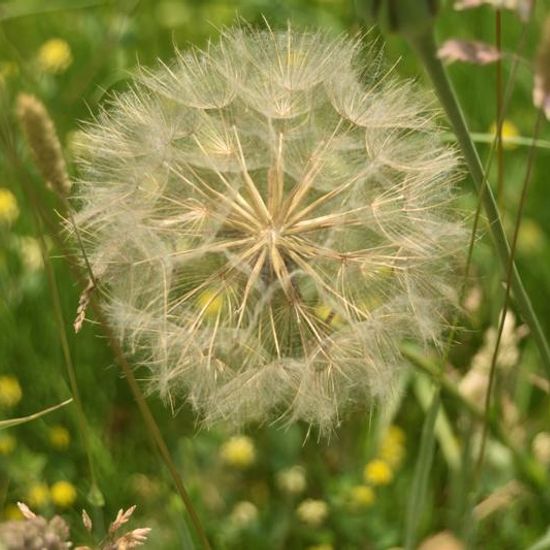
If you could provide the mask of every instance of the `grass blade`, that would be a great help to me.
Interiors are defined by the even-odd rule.
[[[30,422],[65,406],[73,401],[72,397],[63,402],[35,413],[22,417],[12,419],[2,420],[0,422],[0,430],[10,428],[22,424]]]
[[[418,527],[424,506],[430,469],[432,464],[435,445],[435,427],[440,405],[440,389],[436,388],[433,395],[430,407],[424,421],[418,456],[410,495],[407,508],[405,531],[405,544],[404,546],[406,550],[414,550],[416,542]]]

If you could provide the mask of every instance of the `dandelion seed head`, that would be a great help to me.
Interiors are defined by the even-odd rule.
[[[450,279],[453,258],[463,245],[463,230],[452,209],[457,160],[453,149],[443,144],[431,100],[409,82],[400,81],[361,40],[312,31],[253,29],[245,25],[223,30],[218,41],[201,50],[178,52],[173,63],[142,70],[133,89],[115,97],[83,135],[80,151],[81,178],[73,197],[79,208],[76,220],[111,322],[138,363],[148,367],[152,385],[171,403],[186,398],[208,425],[222,420],[238,426],[249,421],[306,421],[329,433],[351,405],[368,406],[386,398],[403,363],[398,347],[403,338],[437,344],[455,293]]]

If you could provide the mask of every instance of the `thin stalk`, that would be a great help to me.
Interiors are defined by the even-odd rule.
[[[503,97],[502,74],[502,61],[500,57],[496,60],[496,137],[497,159],[497,182],[496,197],[499,206],[502,206],[503,197],[504,175],[504,159],[502,138],[503,116]],[[502,48],[502,35],[501,10],[497,9],[495,13],[495,46],[500,55]]]
[[[94,295],[91,295],[90,305],[98,322],[101,327],[114,354],[116,361],[123,372],[146,426],[149,435],[154,445],[157,449],[170,474],[195,529],[202,547],[206,550],[211,548],[202,524],[175,464],[157,423],[134,375],[133,370],[127,360],[121,347],[101,309]],[[77,261],[69,261],[69,266],[83,285],[83,278],[76,268]],[[85,260],[85,266],[92,281],[96,281],[83,248],[82,253]],[[74,224],[68,201],[64,200],[64,205],[69,208],[68,212],[71,222]],[[57,240],[63,245],[62,240],[58,238]],[[82,246],[80,239],[78,244]]]
[[[170,474],[191,519],[202,546],[206,550],[211,548],[200,520],[169,451],[156,421],[137,382],[132,369],[125,357],[120,345],[96,300],[92,296],[91,305],[98,320],[108,340],[113,353],[127,380],[132,393],[148,430]]]
[[[529,185],[531,179],[536,149],[533,145],[529,151],[526,173],[524,179],[516,219],[511,245],[511,255],[506,277],[506,283],[502,309],[497,334],[495,346],[492,356],[490,368],[489,378],[484,407],[484,415],[485,419],[483,426],[481,444],[476,469],[476,476],[479,477],[483,463],[486,443],[492,393],[496,371],[497,358],[502,336],[510,298],[513,267],[513,262],[517,246],[518,237]],[[533,141],[535,141],[540,132],[541,124],[544,117],[542,109],[539,109],[534,130]]]
[[[36,206],[38,201],[29,183],[26,180],[23,184],[27,197],[31,204],[31,213],[36,229],[39,243],[53,304],[55,320],[59,336],[70,388],[74,399],[81,438],[87,459],[91,485],[89,496],[96,502],[91,502],[96,506],[103,506],[103,496],[98,486],[90,443],[89,431],[80,394],[74,365],[65,328],[66,324],[64,319],[58,285],[48,252],[43,233],[43,225]]]
[[[483,168],[476,149],[470,137],[468,129],[454,91],[443,66],[436,54],[436,48],[432,27],[428,25],[423,32],[411,33],[407,35],[408,40],[427,70],[441,103],[445,110],[456,135],[477,190],[481,198],[488,221],[489,226],[499,259],[505,272],[510,268],[511,272],[511,289],[523,317],[530,329],[541,356],[542,362],[547,373],[550,378],[550,348],[543,331],[515,265],[511,258],[510,249],[493,194],[486,180]]]

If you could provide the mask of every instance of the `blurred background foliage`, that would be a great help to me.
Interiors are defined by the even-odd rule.
[[[0,419],[27,415],[71,396],[38,240],[39,231],[21,183],[30,181],[43,204],[55,212],[55,198],[46,190],[29,158],[13,116],[15,96],[22,91],[34,94],[44,102],[56,124],[69,164],[75,154],[75,138],[83,121],[90,120],[112,91],[125,89],[138,64],[150,66],[171,57],[174,47],[202,46],[238,16],[260,25],[264,16],[273,27],[298,26],[331,28],[336,32],[359,32],[366,27],[361,0],[12,0],[0,2],[0,88],[2,133],[26,162],[15,168],[5,150],[0,153]],[[432,391],[430,380],[412,369],[402,379],[403,392],[383,411],[354,410],[330,440],[319,440],[301,424],[283,430],[268,426],[251,427],[245,435],[199,431],[186,407],[174,414],[153,396],[149,401],[214,547],[253,549],[387,549],[402,545],[406,514],[422,426]],[[85,543],[89,538],[80,521],[80,509],[87,508],[99,533],[120,509],[137,503],[136,524],[153,527],[148,548],[192,548],[194,535],[186,523],[184,509],[159,458],[150,444],[140,416],[111,353],[93,320],[75,337],[70,326],[81,294],[52,238],[45,237],[59,286],[85,414],[90,427],[92,453],[104,506],[90,490],[88,468],[73,404],[29,424],[0,431],[0,516],[4,521],[19,517],[15,503],[21,500],[46,517],[60,512],[73,527],[73,539]],[[490,435],[484,469],[473,482],[471,473],[480,431],[463,403],[483,404],[487,368],[502,300],[502,276],[484,228],[477,240],[460,333],[451,351],[445,374],[461,398],[445,396],[436,428],[436,449],[418,532],[425,549],[478,548],[520,549],[536,543],[550,526],[550,487],[528,485],[508,448]],[[542,376],[537,352],[520,321],[510,315],[505,331],[496,386],[497,422],[543,480],[550,462],[549,383]],[[517,255],[519,267],[546,332],[550,333],[550,224],[547,176],[550,172],[549,124],[542,129]],[[530,138],[537,113],[531,103],[533,60],[545,13],[545,2],[540,2],[528,24],[522,51],[516,52],[523,25],[513,13],[502,12],[505,82],[516,54],[519,60],[517,76],[506,114],[505,136]],[[449,69],[472,131],[479,138],[482,158],[487,158],[495,120],[495,68],[455,63]],[[438,37],[494,41],[495,13],[490,7],[456,13],[449,2],[443,3],[436,27]],[[506,226],[511,230],[530,147],[509,142],[505,146],[505,187],[500,202]],[[398,73],[423,81],[425,76],[401,38],[389,37],[385,54],[390,65],[400,58]],[[466,177],[460,205],[473,216],[476,202]]]

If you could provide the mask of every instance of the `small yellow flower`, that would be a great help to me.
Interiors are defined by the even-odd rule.
[[[252,439],[246,436],[233,436],[221,447],[221,459],[227,464],[234,467],[244,469],[252,465],[255,460],[255,448]]]
[[[20,510],[16,504],[9,504],[4,507],[3,514],[4,518],[9,521],[18,521],[24,519],[22,512]]]
[[[15,437],[10,434],[0,432],[0,455],[6,455],[11,454],[15,450],[17,443]]]
[[[319,304],[315,309],[315,315],[328,325],[336,329],[342,328],[344,325],[344,320],[334,309],[329,306],[325,304]]]
[[[50,492],[48,488],[47,484],[41,482],[31,485],[26,494],[26,501],[31,508],[35,507],[39,508],[43,507],[49,503],[50,497]]]
[[[296,511],[297,515],[301,521],[313,527],[319,526],[324,522],[328,515],[329,511],[328,505],[325,501],[316,499],[305,499],[298,507]]]
[[[50,443],[55,449],[60,450],[65,450],[68,448],[70,441],[70,434],[68,430],[63,426],[59,425],[55,425],[49,429],[48,438]]]
[[[71,64],[73,60],[72,53],[69,45],[65,40],[56,38],[46,41],[40,48],[38,54],[38,63],[41,70],[47,73],[56,74],[64,72]]]
[[[22,389],[17,379],[13,376],[0,376],[0,407],[13,407],[18,404],[22,397]]]
[[[19,210],[16,198],[12,192],[6,188],[0,188],[0,224],[5,224],[9,225],[17,219],[19,215]]]
[[[506,119],[502,122],[502,140],[503,148],[508,149],[513,149],[517,147],[517,145],[510,142],[510,139],[513,139],[519,136],[519,131],[516,125],[512,122]],[[491,135],[495,135],[497,131],[497,127],[496,122],[493,122],[491,126],[489,131]]]
[[[70,482],[64,481],[58,481],[52,485],[50,491],[51,499],[54,504],[59,507],[66,508],[71,506],[75,502],[77,495],[76,489]]]
[[[364,469],[363,476],[366,483],[373,485],[388,485],[393,479],[393,471],[388,463],[381,459],[375,459],[366,464]]]
[[[390,425],[387,430],[386,436],[385,437],[393,442],[401,444],[405,444],[406,438],[405,432],[397,425]]]
[[[358,485],[351,488],[350,495],[350,502],[353,506],[363,508],[371,506],[375,502],[376,496],[374,490],[370,487],[366,485]]]
[[[224,298],[222,294],[215,291],[208,289],[199,294],[197,301],[197,305],[207,318],[214,318],[221,312],[224,305]]]
[[[305,490],[307,482],[306,481],[305,469],[300,466],[296,465],[278,472],[276,478],[278,487],[283,491],[290,494],[300,494]]]
[[[380,444],[378,453],[379,457],[389,464],[393,469],[401,465],[405,455],[405,433],[397,426],[394,425],[389,427]]]

